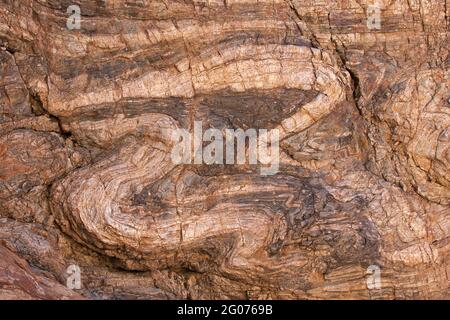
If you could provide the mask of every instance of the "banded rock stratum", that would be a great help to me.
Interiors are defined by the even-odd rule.
[[[0,9],[0,299],[436,299],[449,299],[450,209],[450,151],[449,6],[446,0],[380,0],[380,28],[369,28],[367,21],[371,1],[223,0],[167,1],[1,0]],[[178,128],[192,129],[195,121],[201,121],[206,128],[278,129],[280,133],[280,161],[278,173],[264,177],[254,165],[174,164],[170,157],[174,142],[169,133]],[[78,265],[81,271],[81,289],[66,287],[69,265]],[[67,28],[70,5],[78,5],[81,13],[80,29]],[[381,287],[367,286],[370,266],[380,267]]]

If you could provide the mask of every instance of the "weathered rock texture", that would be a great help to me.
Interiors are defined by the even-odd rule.
[[[0,298],[133,298],[148,299],[200,298],[279,299],[355,298],[408,299],[449,298],[450,210],[450,151],[449,6],[446,0],[381,1],[381,29],[367,29],[368,0],[267,1],[263,0],[185,1],[110,1],[2,0],[0,4],[0,241]],[[255,165],[175,165],[171,159],[171,129],[193,127],[194,121],[203,121],[203,127],[280,129],[281,167],[276,175],[262,176]],[[66,289],[67,266],[80,265],[82,289]],[[81,8],[81,29],[67,29],[68,7],[74,3]],[[381,267],[381,288],[368,287],[366,270],[371,264]]]

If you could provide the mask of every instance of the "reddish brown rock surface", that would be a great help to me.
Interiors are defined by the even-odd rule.
[[[0,294],[3,299],[82,299],[82,296],[67,288],[54,280],[49,279],[38,275],[33,271],[25,260],[20,258],[5,247],[0,247],[0,253],[2,258],[0,262]]]
[[[0,3],[0,212],[0,299],[330,299],[449,299],[450,173],[449,7],[445,0],[380,1],[380,29],[367,28],[370,1],[135,1],[4,1]],[[204,128],[278,129],[280,133],[280,161],[278,173],[264,177],[255,165],[176,164],[171,160],[172,132],[178,128],[193,129],[195,121],[202,121]],[[80,29],[67,28],[67,8],[75,3],[81,10]],[[82,287],[71,290],[66,286],[71,264],[79,267]],[[372,267],[380,268],[380,287],[370,285]]]

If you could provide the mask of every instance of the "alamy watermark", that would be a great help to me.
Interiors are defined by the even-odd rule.
[[[66,269],[66,273],[68,276],[66,282],[67,289],[68,288],[72,290],[77,289],[81,289],[81,270],[79,266],[74,264],[72,264]]]
[[[67,9],[67,13],[71,15],[67,18],[66,25],[66,27],[70,30],[76,29],[80,29],[81,27],[81,10],[79,6],[77,5],[70,5]]]
[[[381,289],[381,270],[379,266],[377,265],[371,265],[367,268],[366,273],[367,276],[368,274],[366,281],[367,288],[370,290],[377,290]]]
[[[264,129],[257,130],[252,128],[246,130],[238,129],[226,129],[223,131],[213,128],[209,128],[203,132],[202,121],[195,121],[193,134],[186,129],[177,129],[172,132],[172,137],[174,144],[171,154],[172,161],[176,164],[204,164],[211,165],[215,164],[242,165],[247,163],[251,165],[261,165],[260,172],[263,175],[273,175],[277,173],[279,168],[279,129],[274,129],[270,130]],[[209,142],[207,146],[203,146],[204,142]],[[248,162],[245,161],[248,155]]]
[[[368,5],[367,12],[367,26],[369,30],[375,30],[373,29],[380,30],[381,28],[381,7],[379,1],[375,1],[375,3],[370,5]]]

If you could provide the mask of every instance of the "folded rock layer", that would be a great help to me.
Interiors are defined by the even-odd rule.
[[[448,37],[448,7],[445,0],[380,1],[380,29],[369,28],[370,1],[199,1],[77,1],[81,16],[79,28],[71,28],[71,1],[9,0],[0,3],[0,237],[7,259],[0,264],[0,298],[71,299],[271,299],[412,299],[449,298],[450,173],[450,109]],[[279,133],[279,170],[273,175],[261,175],[260,164],[237,164],[177,163],[173,161],[173,132],[182,129],[192,132],[199,121],[205,129],[275,130]],[[74,264],[81,274],[81,287],[72,290],[64,286]],[[373,283],[375,269],[379,278]],[[248,143],[246,156],[252,152]]]

